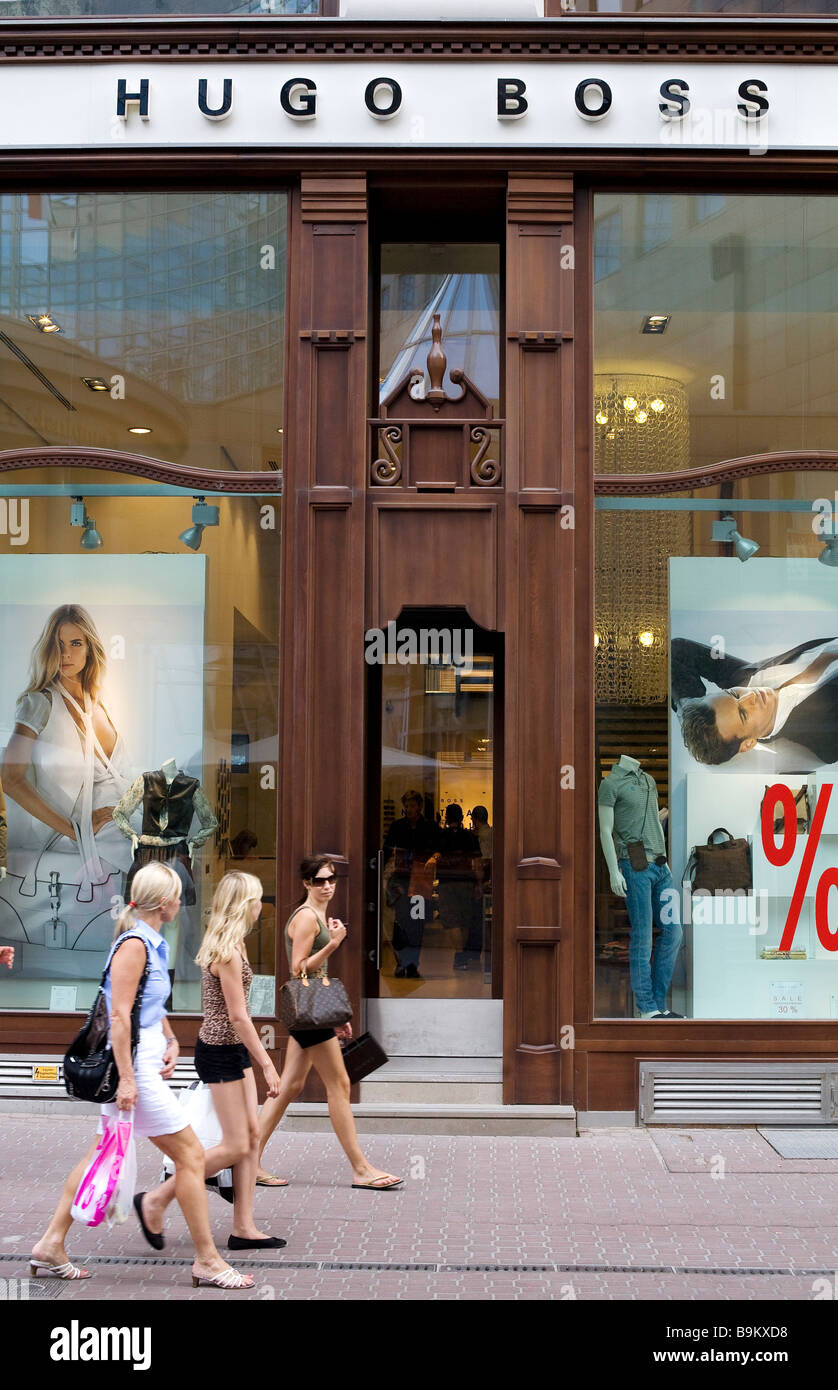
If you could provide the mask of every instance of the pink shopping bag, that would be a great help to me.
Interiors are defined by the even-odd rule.
[[[125,1119],[114,1119],[102,1116],[103,1130],[96,1152],[79,1185],[70,1213],[74,1220],[92,1227],[99,1225],[104,1219],[119,1182],[123,1166],[132,1144],[133,1126],[133,1111],[128,1111]]]

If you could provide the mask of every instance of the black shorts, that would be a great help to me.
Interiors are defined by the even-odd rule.
[[[206,1084],[211,1084],[242,1080],[246,1069],[252,1069],[252,1061],[244,1044],[222,1045],[212,1045],[204,1043],[200,1038],[196,1039],[194,1058],[196,1071],[200,1080]]]
[[[289,1030],[290,1035],[298,1044],[301,1048],[306,1049],[324,1042],[335,1036],[334,1028],[323,1029]]]

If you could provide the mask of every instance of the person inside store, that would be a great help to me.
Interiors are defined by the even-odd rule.
[[[312,1066],[325,1084],[330,1119],[335,1133],[351,1165],[354,1187],[369,1190],[390,1190],[401,1185],[404,1179],[375,1168],[361,1151],[350,1101],[350,1084],[338,1038],[351,1038],[352,1026],[348,1023],[337,1029],[290,1030],[278,1095],[265,1101],[261,1111],[259,1158],[290,1103],[300,1096]],[[322,974],[328,977],[328,962],[346,938],[347,929],[341,920],[326,916],[335,892],[336,879],[335,866],[327,855],[319,854],[305,858],[299,867],[304,889],[303,901],[292,912],[285,926],[285,945],[292,976]],[[285,1184],[260,1167],[256,1182],[265,1186],[277,1186]]]
[[[684,743],[695,761],[716,767],[762,743],[782,737],[809,749],[819,764],[838,762],[838,639],[815,639],[758,663],[748,662],[692,640],[677,638],[671,642],[671,706],[677,711]]]
[[[253,973],[244,950],[245,937],[257,924],[262,907],[262,886],[257,877],[232,870],[221,878],[214,893],[208,922],[196,961],[202,968],[203,1020],[195,1047],[195,1066],[199,1079],[210,1088],[214,1108],[222,1130],[222,1142],[204,1152],[208,1180],[229,1166],[233,1172],[233,1230],[226,1247],[231,1250],[282,1248],[287,1241],[259,1230],[255,1222],[253,1210],[259,1139],[258,1101],[251,1056],[262,1070],[269,1098],[279,1094],[279,1076],[250,1018],[248,999]],[[163,1223],[166,1209],[176,1195],[175,1178],[170,1178],[155,1189],[135,1195],[134,1204],[145,1237],[155,1250],[164,1248]]]
[[[479,962],[481,953],[485,946],[488,962],[491,950],[491,942],[487,934],[491,926],[486,914],[491,902],[492,882],[493,829],[489,822],[489,811],[483,804],[476,804],[470,814],[472,831],[478,838],[481,853],[480,878],[474,902],[471,930],[465,948],[467,967]]]
[[[439,831],[424,815],[424,797],[418,790],[410,789],[401,796],[404,815],[390,825],[383,846],[383,867],[386,871],[392,858],[394,865],[387,884],[387,901],[394,911],[393,947],[396,958],[395,978],[420,978],[419,966],[425,923],[432,921],[433,866],[428,865],[439,844]]]
[[[472,963],[479,962],[482,943],[482,928],[479,940],[475,928],[475,906],[481,895],[482,866],[480,841],[477,835],[464,828],[462,806],[451,802],[445,809],[445,818],[435,858],[438,883],[439,916],[446,928],[458,930],[461,940],[461,949],[455,952],[453,964],[456,970],[467,970]]]
[[[120,1079],[115,1102],[102,1107],[102,1114],[112,1118],[133,1110],[133,1136],[146,1137],[174,1163],[176,1194],[196,1249],[192,1273],[193,1286],[202,1281],[226,1290],[251,1289],[255,1280],[229,1266],[218,1251],[211,1236],[206,1188],[204,1150],[166,1081],[172,1076],[180,1052],[163,1005],[169,993],[168,946],[159,929],[178,914],[182,883],[172,867],[163,863],[151,863],[139,870],[133,882],[134,898],[120,914],[106,968],[105,992],[112,1048]],[[71,1209],[78,1186],[95,1153],[98,1139],[68,1176],[59,1203],[44,1234],[33,1248],[30,1263],[33,1279],[41,1267],[62,1280],[89,1279],[90,1273],[69,1261],[64,1243],[73,1221]],[[149,969],[142,996],[138,1047],[132,1059],[131,1014],[147,961]]]
[[[667,1008],[667,998],[683,936],[676,890],[667,862],[664,834],[658,810],[657,786],[650,774],[644,771],[638,760],[624,753],[600,783],[598,791],[598,814],[601,844],[609,873],[611,892],[625,899],[630,927],[629,956],[630,979],[637,1013],[641,1018],[659,1021],[684,1017]],[[659,936],[653,950],[653,926],[659,927]]]

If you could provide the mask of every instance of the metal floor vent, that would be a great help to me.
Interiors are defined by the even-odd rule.
[[[834,1062],[802,1063],[779,1062],[649,1061],[639,1063],[639,1116],[641,1124],[760,1124],[819,1125],[837,1122],[838,1063]]]
[[[60,1098],[68,1099],[63,1082],[63,1056],[36,1054],[1,1054],[0,1059],[0,1099]],[[193,1059],[179,1059],[169,1085],[175,1091],[181,1090],[197,1079]]]

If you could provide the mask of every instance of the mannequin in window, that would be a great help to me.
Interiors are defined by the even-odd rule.
[[[656,783],[636,759],[623,754],[600,784],[598,794],[600,840],[608,869],[612,893],[625,898],[631,929],[629,951],[630,978],[635,1004],[641,1018],[660,1020],[681,1017],[667,1008],[667,996],[682,937],[678,897],[666,859],[666,847],[659,813]],[[661,929],[653,957],[653,924]]]
[[[134,858],[126,880],[125,897],[129,899],[133,878],[139,868],[152,861],[166,862],[175,870],[182,882],[181,909],[195,905],[197,898],[193,874],[192,855],[217,829],[218,822],[198,780],[179,770],[175,758],[168,758],[160,769],[143,773],[136,778],[113,811],[113,819],[120,830],[131,841]],[[176,961],[179,941],[179,925],[182,913],[167,927],[166,938],[169,944],[171,961]],[[195,973],[188,968],[192,961],[182,961],[174,967],[180,980]],[[142,805],[142,830],[138,835],[129,818]],[[201,828],[191,837],[189,832],[196,816]]]

